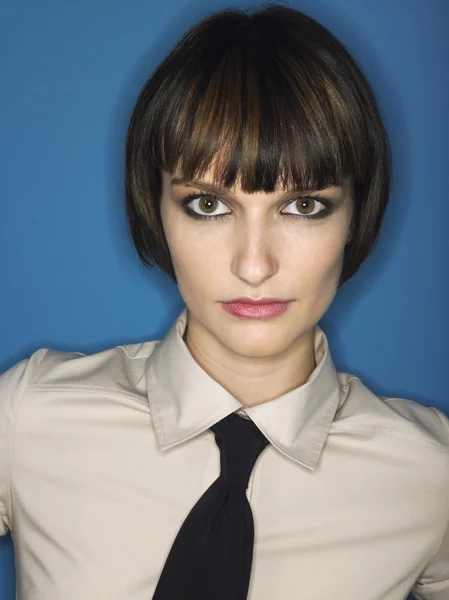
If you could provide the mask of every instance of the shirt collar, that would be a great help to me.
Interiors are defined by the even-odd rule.
[[[340,401],[340,391],[338,375],[331,357],[327,337],[319,326],[315,326],[314,350],[316,367],[304,384],[274,399],[252,407],[246,407],[217,382],[195,361],[183,339],[187,321],[187,306],[181,312],[163,339],[159,341],[150,357],[146,375],[148,398],[159,449],[164,451],[201,433],[229,414],[236,411],[243,417],[245,412],[265,435],[272,445],[287,457],[312,470],[316,467]]]

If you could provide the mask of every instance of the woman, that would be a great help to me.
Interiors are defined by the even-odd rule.
[[[163,340],[116,347],[91,355],[41,349],[0,377],[0,533],[12,532],[15,547],[18,597],[32,600],[113,599],[290,599],[400,600],[412,591],[417,599],[442,600],[449,596],[449,419],[439,411],[402,398],[378,398],[357,376],[335,371],[325,333],[317,324],[329,307],[339,287],[357,271],[376,243],[388,199],[390,164],[387,136],[371,89],[353,59],[329,31],[299,11],[275,5],[256,12],[226,10],[207,17],[190,30],[154,72],[141,93],[131,119],[126,150],[127,211],[132,238],[139,256],[147,266],[157,265],[176,281],[186,306]]]

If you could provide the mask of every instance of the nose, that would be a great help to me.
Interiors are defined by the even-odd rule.
[[[280,249],[280,240],[275,240],[275,232],[266,224],[257,223],[249,224],[248,222],[236,228],[232,248],[232,259],[231,270],[233,274],[252,287],[259,287],[277,272],[279,262],[276,254]]]

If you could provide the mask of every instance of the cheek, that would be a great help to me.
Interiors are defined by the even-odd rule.
[[[177,263],[180,269],[186,268],[190,268],[193,264],[203,270],[208,268],[214,273],[218,264],[226,258],[227,250],[229,247],[229,241],[228,236],[219,231],[219,227],[210,227],[204,226],[204,230],[200,227],[188,227],[185,222],[180,221],[177,223],[172,221],[166,231],[166,238],[169,246],[173,261]]]
[[[220,246],[215,239],[211,244],[205,242],[204,234],[197,234],[190,232],[187,234],[181,234],[169,235],[167,239],[170,249],[171,256],[179,288],[200,288],[208,283],[212,282],[215,278],[222,279],[223,275],[223,269],[220,265],[220,259],[223,259],[223,253],[219,251]]]
[[[306,261],[306,266],[295,265],[299,274],[297,288],[300,301],[299,306],[309,326],[315,324],[324,316],[336,295],[343,265],[344,251],[344,244],[341,239],[327,238],[326,243],[321,243],[313,248],[313,254],[309,253],[310,259]]]
[[[303,273],[305,278],[311,289],[327,286],[336,287],[339,281],[343,265],[344,253],[344,242],[341,236],[329,236],[308,248],[308,254],[309,258],[302,266],[298,266],[298,270]]]

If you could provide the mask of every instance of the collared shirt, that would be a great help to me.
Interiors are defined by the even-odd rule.
[[[183,339],[188,314],[185,307],[162,340],[119,346],[92,355],[41,349],[0,376],[0,534],[12,533],[15,551],[18,600],[150,600],[169,550],[184,519],[198,499],[220,474],[220,455],[211,426],[232,412],[253,420],[270,442],[255,463],[246,493],[254,518],[254,552],[248,600],[404,600],[412,590],[418,600],[449,600],[449,419],[440,411],[403,398],[378,397],[355,375],[336,371],[323,330],[316,324],[314,346],[316,367],[305,384],[273,400],[246,408],[203,370],[193,358]]]

